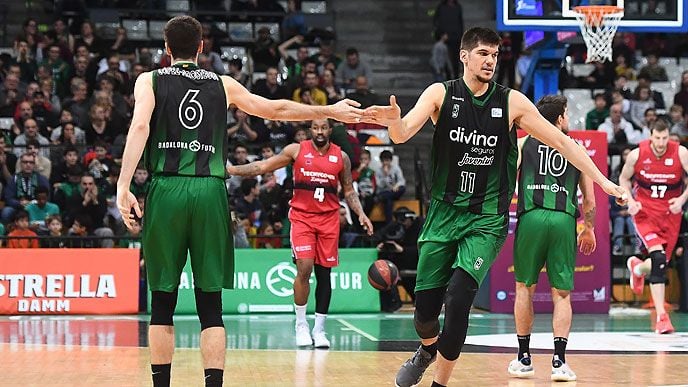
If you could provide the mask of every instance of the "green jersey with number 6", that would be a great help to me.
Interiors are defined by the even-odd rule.
[[[217,74],[198,68],[194,63],[182,62],[170,67],[157,70],[152,73],[153,86],[155,97],[155,106],[150,123],[150,134],[146,147],[144,157],[146,168],[155,175],[204,176],[211,176],[224,179],[226,174],[227,139],[226,128],[227,106],[223,83]]]
[[[515,187],[516,179],[516,166],[518,154],[516,132],[509,127],[508,100],[510,89],[491,82],[486,93],[478,97],[474,96],[462,79],[444,82],[446,93],[435,128],[432,153],[432,197],[477,214],[502,214],[508,210]]]

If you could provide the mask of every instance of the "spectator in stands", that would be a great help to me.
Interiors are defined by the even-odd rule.
[[[683,108],[679,105],[672,105],[669,111],[670,121],[670,132],[678,135],[684,142],[688,137],[688,130],[685,117]]]
[[[244,86],[248,88],[251,82],[251,80],[248,74],[242,71],[243,67],[242,59],[238,58],[230,60],[228,64],[228,70],[227,75],[233,78],[238,82]]]
[[[614,68],[616,76],[618,77],[623,75],[625,77],[632,80],[635,79],[635,73],[632,67],[630,67],[626,61],[626,57],[622,55],[618,55],[615,60],[615,68]]]
[[[18,104],[24,99],[24,94],[18,90],[19,78],[15,75],[7,75],[4,80],[2,87],[0,87],[0,117],[13,117]]]
[[[34,139],[28,139],[26,146],[26,152],[34,157],[36,162],[34,170],[41,175],[48,179],[50,178],[52,165],[50,159],[41,155],[39,151],[40,147],[39,143]],[[19,160],[16,165],[16,169],[21,169]]]
[[[53,31],[55,32],[56,42],[63,46],[65,46],[70,52],[74,52],[75,44],[75,39],[68,29],[68,27],[64,19],[57,17],[53,23]]]
[[[93,221],[89,215],[84,213],[81,213],[76,215],[68,232],[68,235],[74,237],[82,237],[77,239],[75,238],[68,240],[68,246],[71,248],[92,248],[96,247],[96,242],[92,239],[88,238],[93,236],[92,232],[93,230]]]
[[[259,190],[260,192],[258,198],[262,206],[262,213],[269,214],[273,212],[278,213],[284,212],[280,207],[283,194],[283,190],[281,184],[273,172],[267,172],[261,176],[261,181],[259,185]],[[284,173],[286,177],[286,169]]]
[[[44,92],[39,91],[34,93],[31,102],[32,104],[33,118],[37,121],[41,135],[47,138],[49,138],[53,129],[54,128],[59,125],[59,118],[58,114],[52,112],[52,105],[47,101]]]
[[[9,248],[39,248],[37,234],[29,228],[29,219],[28,214],[24,210],[19,210],[14,216],[13,230],[7,236],[15,239],[9,239],[7,246]]]
[[[281,152],[282,148],[292,142],[294,135],[294,128],[290,123],[281,121],[271,121],[266,121],[266,126],[268,130],[268,137],[270,142],[275,145],[275,152],[277,153]]]
[[[36,191],[36,200],[28,204],[25,209],[29,217],[30,228],[35,231],[39,230],[43,231],[47,231],[46,220],[47,216],[60,215],[60,208],[54,203],[48,201],[50,192],[50,188],[39,186]]]
[[[62,42],[57,39],[57,33],[53,30],[48,30],[43,36],[43,42],[41,43],[36,55],[37,58],[45,59],[48,55],[48,51],[51,46],[58,46],[60,51],[59,55],[60,59],[65,62],[71,64],[72,58],[72,52],[68,46]]]
[[[40,82],[39,88],[45,97],[45,107],[51,111],[54,115],[59,115],[61,108],[61,102],[60,98],[56,94],[52,93],[53,88],[53,84],[51,79],[45,79]]]
[[[448,49],[447,44],[449,37],[448,33],[441,30],[435,30],[435,38],[436,42],[433,46],[429,63],[432,70],[433,76],[435,82],[442,82],[454,78],[454,67]]]
[[[26,41],[22,40],[17,42],[17,47],[16,56],[13,63],[20,67],[20,72],[21,74],[20,81],[27,84],[36,80],[35,76],[38,66],[34,57],[30,51],[29,45]]]
[[[73,219],[65,219],[65,212],[68,201],[74,201],[78,200],[81,178],[83,174],[84,170],[80,163],[77,164],[71,165],[66,169],[66,177],[60,180],[58,184],[54,184],[53,200],[61,209],[63,213],[63,219],[68,223]]]
[[[63,161],[52,168],[50,183],[54,190],[58,190],[63,182],[67,182],[69,178],[68,172],[69,168],[76,166],[79,162],[79,157],[78,150],[73,145],[69,144],[63,149]],[[81,174],[79,171],[79,177]]]
[[[595,69],[587,76],[581,79],[581,86],[587,88],[606,88],[610,87],[613,83],[614,77],[614,71],[611,64],[604,63],[598,62],[594,62]]]
[[[247,113],[237,107],[234,113],[235,124],[227,128],[227,134],[230,141],[236,141],[246,143],[254,142],[258,137],[258,132],[252,128],[250,117]]]
[[[275,148],[274,144],[270,143],[266,143],[261,146],[261,154],[262,160],[266,160],[275,155]],[[282,167],[274,170],[274,176],[278,184],[282,185],[287,175],[286,171],[286,167]]]
[[[305,38],[301,35],[296,35],[286,40],[278,46],[278,50],[288,70],[287,77],[288,80],[295,85],[295,79],[301,76],[302,68],[309,57],[308,47],[302,45]],[[297,45],[296,59],[289,55],[287,51],[292,45]]]
[[[54,144],[62,144],[67,141],[73,144],[83,145],[86,143],[85,132],[80,128],[74,124],[74,116],[71,111],[65,108],[60,113],[59,124],[61,124],[51,131],[50,141]],[[62,133],[65,131],[70,131],[70,134]]]
[[[122,217],[116,204],[117,181],[120,173],[120,168],[118,165],[114,165],[108,172],[107,178],[100,182],[98,189],[102,194],[106,201],[107,211],[107,216],[110,222],[108,223],[113,230],[118,234],[117,230],[121,229],[123,225]],[[136,191],[135,196],[139,195],[141,193]],[[136,170],[134,179],[136,180]]]
[[[0,133],[0,188],[4,188],[13,177],[16,170],[17,158],[14,154],[7,149],[6,137]],[[0,193],[2,192],[0,189]]]
[[[6,223],[11,219],[16,210],[24,209],[31,201],[36,199],[38,187],[44,187],[49,188],[49,182],[45,177],[35,172],[35,157],[28,153],[23,153],[20,158],[20,168],[13,178],[9,180],[4,188],[4,192],[3,197],[5,202],[5,206],[0,214],[3,222]]]
[[[642,128],[643,126],[644,114],[647,109],[654,108],[654,102],[651,98],[651,89],[648,87],[642,87],[638,86],[635,91],[635,98],[631,102],[629,114],[632,124],[637,128]]]
[[[680,90],[675,94],[674,99],[674,104],[679,105],[683,107],[684,112],[688,111],[688,70],[682,71]]]
[[[244,165],[249,163],[248,156],[248,148],[241,143],[237,143],[232,153],[231,157],[228,158],[228,165]],[[241,186],[242,176],[232,176],[227,182],[227,186],[228,192],[231,196],[236,196],[240,193],[237,192]]]
[[[464,31],[464,24],[462,7],[457,0],[442,0],[435,10],[433,20],[433,24],[434,30],[440,30],[448,33],[447,45],[453,67],[453,74],[460,75],[463,69],[459,65],[459,52],[460,40]]]
[[[294,135],[294,142],[299,143],[303,141],[308,139],[308,130],[303,127],[299,127],[295,130]]]
[[[10,62],[8,66],[7,67],[6,75],[11,75],[15,76],[19,79],[18,90],[23,93],[26,94],[26,90],[28,83],[23,81],[23,75],[21,69],[21,67],[17,64]]]
[[[269,67],[266,71],[266,78],[257,80],[254,84],[252,89],[252,93],[259,95],[265,98],[273,100],[278,99],[289,99],[289,95],[285,86],[278,84],[278,77],[279,73],[276,67]]]
[[[370,168],[371,156],[370,152],[367,150],[362,150],[360,156],[360,161],[358,167],[352,171],[352,178],[357,184],[357,189],[363,209],[366,215],[369,215],[375,203],[375,195],[376,187],[375,172]]]
[[[292,99],[297,102],[302,102],[300,95],[302,89],[310,90],[311,97],[314,103],[318,105],[323,105],[323,106],[327,104],[327,95],[318,86],[319,80],[318,75],[314,72],[309,72],[305,75],[303,87],[296,89],[293,94]]]
[[[23,124],[23,133],[15,138],[13,145],[15,154],[19,156],[26,151],[26,146],[30,140],[34,140],[38,142],[41,149],[39,153],[45,157],[49,157],[49,147],[50,143],[49,140],[38,133],[39,130],[38,125],[36,120],[32,118],[27,118]]]
[[[251,224],[257,227],[261,225],[262,206],[259,199],[260,191],[257,180],[252,178],[246,178],[242,180],[240,188],[242,196],[238,197],[236,202],[235,209],[236,213],[245,217],[248,218]]]
[[[64,237],[63,232],[63,226],[61,218],[59,214],[48,216],[45,220],[48,230],[48,238],[41,240],[41,247],[46,248],[62,248],[67,247],[67,242]]]
[[[336,76],[334,71],[326,68],[323,72],[321,79],[321,87],[325,92],[327,96],[327,104],[333,104],[339,101],[344,98],[344,91],[339,85],[335,83],[335,76]]]
[[[656,109],[652,108],[648,108],[644,113],[643,126],[642,124],[641,130],[642,134],[642,138],[645,139],[649,137],[651,130],[650,130],[656,121],[658,117],[657,116]]]
[[[607,106],[605,95],[602,93],[597,93],[594,97],[595,108],[589,111],[586,115],[585,126],[586,130],[598,130],[599,126],[609,115],[609,110]]]
[[[625,120],[622,116],[622,104],[616,103],[610,107],[610,116],[599,126],[598,130],[607,133],[607,140],[610,145],[610,155],[619,154],[620,146],[628,144],[637,144],[636,137],[636,132],[631,123]]]
[[[311,90],[305,88],[301,88],[300,90],[299,88],[299,96],[300,103],[308,105],[317,105],[317,104],[313,99],[311,92]],[[301,121],[302,125],[303,124],[307,123],[305,121]]]
[[[256,245],[257,248],[281,248],[281,237],[274,237],[275,233],[272,224],[268,222],[263,222],[258,231],[258,235],[264,235],[261,237],[257,238]]]
[[[263,26],[257,32],[258,36],[253,44],[252,55],[254,62],[254,70],[260,72],[266,71],[268,67],[277,67],[280,58],[278,50],[277,44],[270,34],[270,28]]]
[[[105,62],[103,67],[96,78],[96,82],[100,85],[102,80],[107,78],[112,84],[112,90],[114,91],[121,92],[123,85],[128,81],[129,75],[121,69],[121,59],[118,53],[110,53],[104,60]]]
[[[623,255],[623,246],[627,244],[630,239],[635,248],[633,252],[638,254],[639,250],[634,236],[636,233],[632,217],[629,215],[627,206],[620,206],[614,199],[609,200],[610,206],[610,216],[613,228],[612,235],[612,255]],[[631,235],[630,238],[624,238],[623,235]]]
[[[75,47],[84,46],[88,49],[88,51],[98,57],[105,55],[107,46],[103,40],[96,34],[94,24],[90,21],[87,20],[82,23],[81,28],[81,32],[80,36],[75,43]]]
[[[351,47],[346,50],[346,62],[337,68],[337,81],[341,83],[344,88],[353,88],[358,77],[362,76],[369,80],[372,78],[372,72],[368,64],[360,60],[358,51],[355,47]]]
[[[89,115],[90,121],[83,127],[86,137],[86,141],[88,144],[92,144],[99,140],[111,144],[115,137],[115,130],[106,119],[106,106],[101,104],[93,104],[90,109]]]
[[[288,39],[298,35],[305,35],[308,31],[305,21],[304,15],[301,9],[301,0],[287,0],[287,11],[281,23],[281,28],[283,35],[282,39]]]
[[[120,240],[118,244],[120,248],[141,249],[141,234],[142,228],[141,219],[138,218],[133,221],[131,229],[127,229],[126,233]]]
[[[203,36],[203,52],[208,58],[212,71],[218,74],[224,74],[225,72],[224,66],[221,57],[218,52],[215,51],[214,44],[214,40],[212,35],[208,34]]]
[[[355,81],[355,91],[351,93],[347,94],[347,98],[351,99],[360,103],[361,104],[360,108],[366,108],[376,104],[378,100],[377,95],[370,90],[368,86],[368,82],[366,76],[358,76]]]
[[[666,107],[664,100],[663,93],[659,91],[652,88],[652,84],[650,78],[643,74],[639,74],[637,78],[638,84],[637,88],[640,87],[646,87],[650,88],[651,92],[652,99],[655,103],[655,108],[660,109],[665,109]]]
[[[107,237],[115,235],[111,229],[104,226],[104,220],[107,210],[105,197],[99,191],[93,176],[87,175],[81,177],[80,187],[76,194],[68,198],[63,209],[65,215],[65,219],[71,219],[76,221],[80,215],[85,215],[90,221],[93,227],[86,227],[89,234],[92,232],[97,236]],[[114,242],[109,239],[100,240],[100,247],[114,247]],[[82,221],[81,225],[86,225]]]
[[[129,106],[119,90],[115,88],[116,81],[112,78],[107,76],[99,79],[98,86],[99,90],[93,93],[94,104],[102,104],[105,108],[105,119],[111,124],[115,134],[124,133],[127,128],[128,118],[130,114]]]
[[[338,70],[342,61],[342,59],[334,53],[334,46],[333,42],[329,40],[321,39],[319,47],[320,49],[318,53],[311,55],[310,59],[316,63],[317,70],[319,74],[323,70],[325,65],[329,62],[334,62]]]
[[[397,164],[392,164],[393,155],[391,151],[385,149],[380,155],[381,167],[375,173],[375,177],[377,185],[377,198],[382,204],[384,208],[385,218],[385,223],[388,223],[392,220],[393,206],[394,201],[398,200],[405,192],[405,180],[402,171]]]
[[[115,39],[109,48],[109,52],[119,54],[120,58],[119,59],[127,62],[126,68],[133,64],[136,59],[136,47],[135,43],[129,40],[126,29],[122,27],[118,27],[115,32]]]
[[[35,56],[38,45],[43,39],[37,28],[38,26],[37,20],[33,18],[29,18],[25,20],[22,28],[22,32],[15,38],[15,46],[19,41],[24,41],[28,43],[31,54]]]
[[[659,82],[668,81],[667,73],[665,68],[659,64],[658,56],[654,54],[648,54],[647,57],[647,65],[646,65],[640,69],[639,76],[644,76],[649,78],[653,82]]]
[[[498,66],[498,72],[495,81],[500,84],[510,87],[514,87],[515,81],[515,72],[516,52],[518,48],[510,32],[500,32],[501,39],[501,43],[499,47]],[[453,75],[447,79],[454,79]]]
[[[108,144],[101,141],[96,141],[91,151],[90,151],[84,155],[84,163],[86,166],[89,174],[99,183],[103,180],[107,178],[109,170],[110,170],[116,165],[111,155],[108,150]]]
[[[133,180],[130,186],[130,191],[136,196],[140,194],[146,195],[149,189],[150,185],[149,174],[147,170],[142,164],[138,164],[136,168],[134,175]]]
[[[617,58],[619,56],[623,56],[628,66],[632,68],[636,66],[635,59],[635,43],[634,34],[630,33],[618,32],[614,36],[612,45],[613,53],[612,52],[613,58]]]
[[[56,93],[61,99],[67,96],[69,76],[71,71],[70,65],[62,60],[60,56],[61,52],[60,48],[56,43],[48,47],[48,57],[39,65],[43,66],[47,66],[51,71],[55,95]]]
[[[70,87],[72,93],[72,97],[65,99],[63,106],[72,114],[74,123],[80,127],[84,127],[89,121],[89,113],[91,106],[90,102],[88,99],[88,85],[84,79],[78,78],[73,78]],[[86,58],[78,58],[76,63],[78,63]]]

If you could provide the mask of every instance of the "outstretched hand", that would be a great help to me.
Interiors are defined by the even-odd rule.
[[[358,108],[362,105],[358,102],[350,99],[344,99],[332,105],[331,118],[341,122],[348,123],[357,123],[362,121],[364,110]]]
[[[391,94],[388,106],[382,106],[376,105],[366,108],[363,115],[362,121],[368,123],[372,123],[384,126],[389,126],[401,120],[401,110],[396,101],[396,97]]]

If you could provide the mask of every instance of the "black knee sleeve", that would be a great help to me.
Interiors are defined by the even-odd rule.
[[[173,292],[155,291],[151,291],[151,314],[150,325],[160,325],[173,326],[173,315],[177,303],[178,289]]]
[[[416,306],[414,314],[414,325],[418,336],[422,339],[426,339],[435,337],[439,334],[440,326],[438,317],[439,317],[444,300],[444,296],[446,289],[445,287],[416,291]]]
[[[315,312],[321,314],[328,314],[331,297],[332,293],[330,272],[331,274],[331,268],[327,268],[320,265],[314,264],[314,270],[316,279],[315,300]]]
[[[197,313],[201,326],[201,331],[211,327],[224,327],[222,319],[222,310],[221,291],[211,292],[204,292],[198,288],[194,288]]]
[[[445,320],[443,330],[438,340],[438,350],[444,358],[450,361],[456,360],[460,355],[467,333],[470,309],[478,289],[478,285],[475,279],[468,274],[465,270],[457,267],[452,275],[447,290],[445,298]]]
[[[667,264],[665,252],[661,251],[654,251],[650,252],[651,266],[651,270],[650,275],[646,278],[650,284],[655,284],[659,283],[664,284],[666,279],[666,264]]]

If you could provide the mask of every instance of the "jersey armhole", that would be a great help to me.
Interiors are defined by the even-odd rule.
[[[157,90],[157,86],[158,70],[154,70],[151,75],[152,81],[152,87],[154,94],[155,94]]]
[[[449,87],[448,83],[450,81],[446,81],[442,83],[445,89],[445,93],[442,104],[438,113],[437,121],[433,125],[433,129],[437,130],[436,129],[437,123],[439,123],[441,117],[444,109],[447,97]]]

